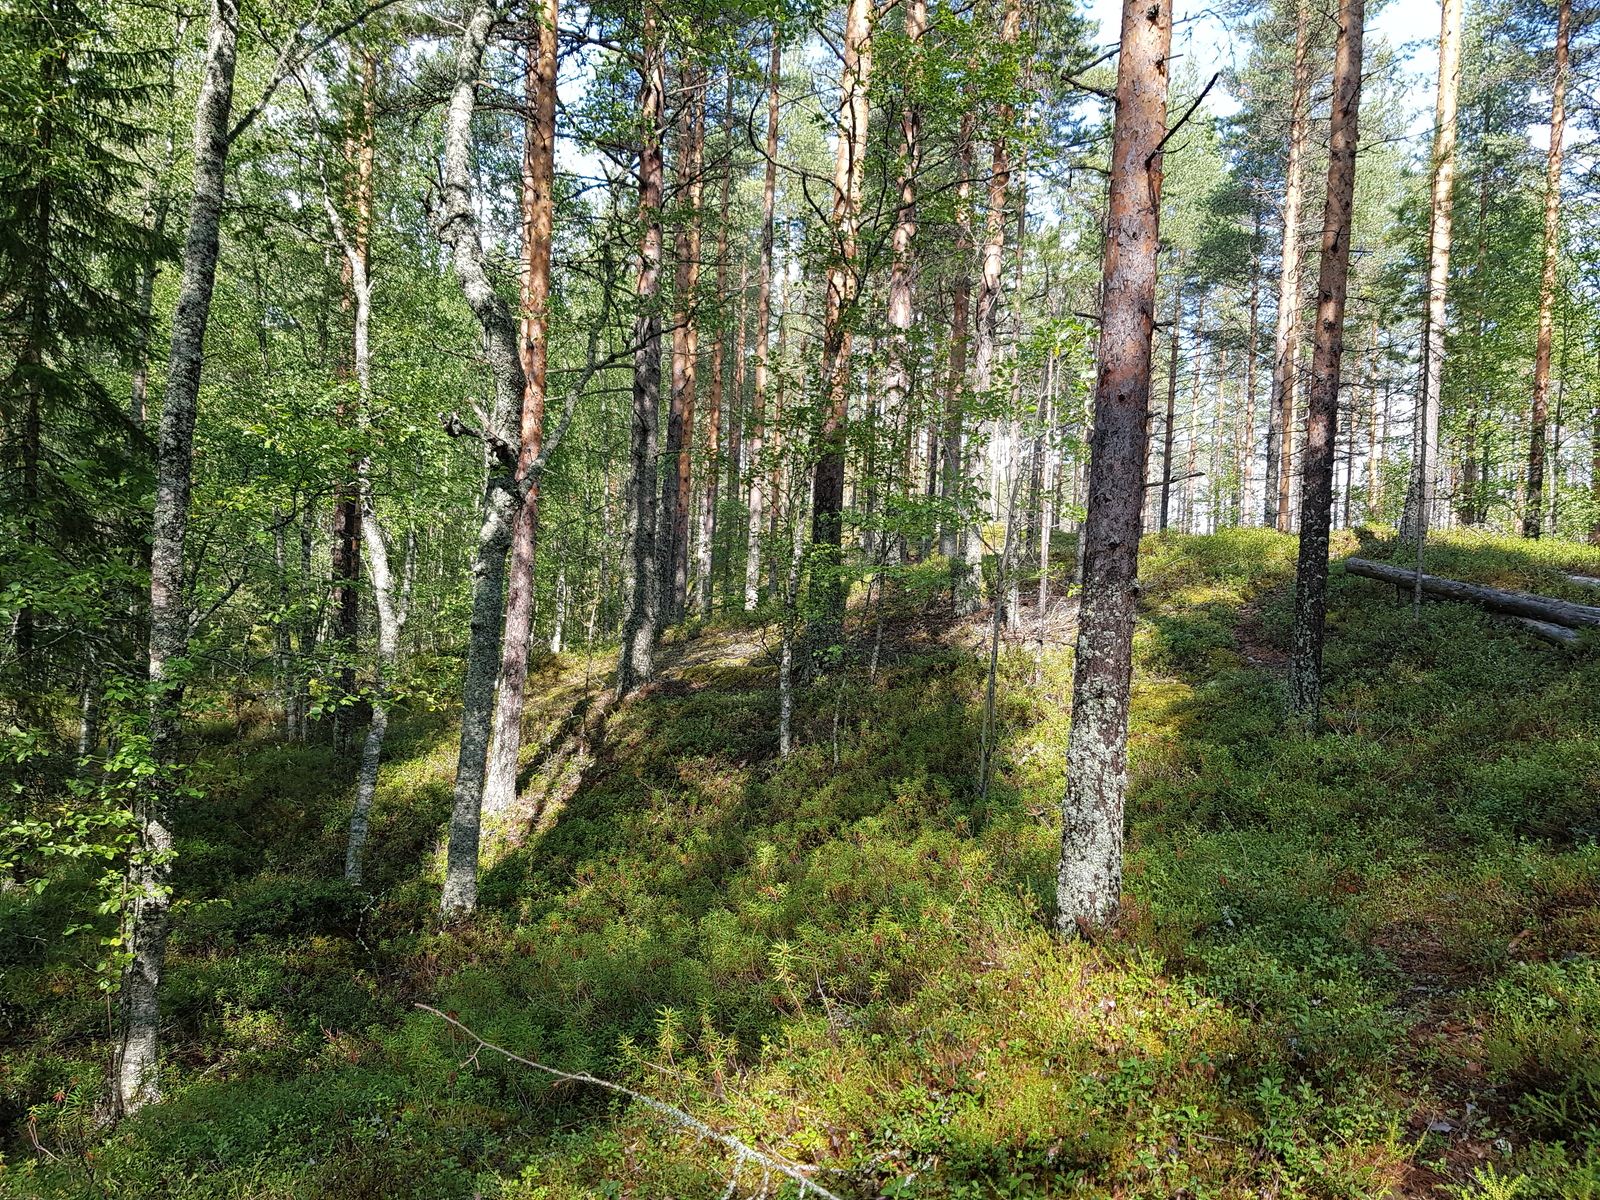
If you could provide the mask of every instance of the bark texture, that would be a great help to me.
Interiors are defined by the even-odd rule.
[[[1423,401],[1418,407],[1414,429],[1414,461],[1400,524],[1400,543],[1405,546],[1420,546],[1424,541],[1435,510],[1438,478],[1438,432],[1445,351],[1446,306],[1452,238],[1453,197],[1463,0],[1443,0],[1438,48],[1439,62],[1434,136],[1430,226],[1430,257],[1424,331]],[[1467,475],[1472,475],[1472,452],[1469,435]],[[1469,493],[1476,490],[1470,477],[1467,481]]]
[[[1318,300],[1304,459],[1292,650],[1288,687],[1289,709],[1303,722],[1312,726],[1319,715],[1338,409],[1358,137],[1365,0],[1342,0],[1331,100],[1329,164],[1318,285]]]
[[[1144,480],[1147,461],[1152,338],[1158,271],[1161,170],[1159,150],[1165,131],[1172,12],[1165,0],[1125,0],[1123,7],[1104,272],[1099,364],[1090,447],[1087,517],[1084,530],[1083,594],[1076,651],[1066,790],[1063,802],[1062,854],[1057,879],[1058,929],[1072,937],[1114,919],[1120,904],[1124,807],[1127,787],[1127,733]]]
[[[635,350],[629,442],[629,470],[625,493],[624,603],[621,626],[622,642],[616,682],[617,697],[624,697],[654,677],[653,652],[659,621],[660,592],[657,565],[657,446],[661,375],[661,322],[658,306],[662,260],[662,193],[664,170],[661,127],[664,102],[664,78],[659,26],[655,8],[646,6],[639,103],[641,127],[639,170],[640,267],[635,291],[640,304],[631,340]]]
[[[525,96],[530,116],[525,123],[522,192],[522,266],[519,352],[524,376],[519,432],[519,456],[514,478],[527,489],[515,515],[511,537],[504,626],[490,756],[483,804],[490,813],[506,810],[514,802],[532,621],[539,519],[538,480],[528,475],[542,448],[546,398],[553,199],[557,55],[556,28],[560,0],[540,0],[526,53]]]
[[[157,441],[156,490],[152,531],[149,656],[151,754],[160,768],[136,799],[139,841],[128,870],[130,956],[121,984],[121,1027],[113,1080],[112,1108],[117,1115],[130,1114],[159,1097],[159,1000],[170,921],[170,863],[174,849],[172,821],[184,661],[189,642],[189,604],[185,589],[185,545],[192,481],[193,443],[205,339],[215,280],[236,65],[239,14],[237,0],[213,0],[209,16],[206,55],[196,109],[193,146],[194,180],[178,298],[173,318],[166,387]]]
[[[846,591],[841,575],[847,415],[851,380],[852,337],[859,284],[857,245],[868,138],[869,86],[872,63],[871,0],[850,0],[846,19],[833,197],[833,256],[827,272],[822,359],[828,402],[817,439],[817,458],[813,486],[813,580],[818,589],[826,627],[842,622]],[[831,642],[831,628],[818,630],[818,646]]]
[[[503,454],[490,453],[479,532],[473,560],[470,632],[463,688],[462,727],[440,912],[448,919],[471,912],[476,904],[483,789],[498,674],[506,560],[517,505],[514,479]],[[496,14],[493,4],[481,1],[472,8],[458,47],[445,130],[443,196],[438,227],[439,239],[450,249],[455,274],[467,302],[481,326],[494,389],[490,428],[482,432],[490,446],[510,446],[518,439],[517,418],[526,386],[519,350],[517,322],[486,273],[473,193],[472,118],[487,40]]]
[[[1494,611],[1578,629],[1600,626],[1600,606],[1583,605],[1548,597],[1479,585],[1423,574],[1421,578],[1421,591],[1448,600],[1478,604]],[[1417,572],[1389,564],[1351,557],[1344,562],[1348,573],[1404,587],[1409,591],[1416,582]]]
[[[1537,539],[1543,527],[1545,476],[1554,307],[1559,262],[1561,181],[1571,8],[1571,0],[1559,0],[1557,33],[1544,210],[1543,273],[1541,283],[1530,426],[1530,440],[1522,531],[1525,537]]]
[[[1264,500],[1264,524],[1285,533],[1289,530],[1295,391],[1297,386],[1301,207],[1303,202],[1303,167],[1307,137],[1310,78],[1308,57],[1309,43],[1309,0],[1298,1],[1285,188],[1282,211],[1283,229],[1271,389]]]
[[[771,298],[775,226],[775,198],[778,139],[781,62],[781,45],[774,27],[769,59],[767,124],[757,294],[756,332],[752,406],[749,419],[748,474],[750,482],[744,605],[746,611],[756,608],[760,599],[761,535],[763,527],[763,482],[761,470],[766,403],[770,374],[770,344]]]

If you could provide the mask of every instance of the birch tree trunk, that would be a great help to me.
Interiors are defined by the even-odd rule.
[[[1318,299],[1303,476],[1292,651],[1288,683],[1288,708],[1305,726],[1314,727],[1319,716],[1339,391],[1357,154],[1365,0],[1341,0],[1331,107],[1329,163],[1318,288]]]
[[[1400,524],[1400,543],[1420,552],[1435,511],[1438,476],[1438,433],[1445,349],[1446,304],[1452,237],[1453,193],[1463,0],[1443,0],[1438,48],[1439,62],[1433,149],[1428,294],[1424,317],[1422,395],[1414,422],[1414,458]]]
[[[1522,535],[1536,540],[1542,531],[1551,356],[1553,337],[1553,314],[1559,261],[1561,181],[1571,6],[1571,0],[1559,0],[1557,33],[1544,210],[1543,271],[1541,283],[1530,426],[1530,436]]]
[[[462,727],[440,912],[448,919],[471,913],[476,904],[483,789],[499,666],[505,570],[516,508],[514,472],[499,453],[490,454],[482,503],[482,519],[473,560],[470,632],[463,688]],[[518,438],[517,418],[525,392],[525,377],[519,353],[517,322],[487,275],[473,196],[472,119],[485,49],[496,14],[492,0],[480,0],[471,11],[459,44],[445,127],[443,195],[437,234],[451,252],[455,274],[466,300],[482,328],[494,393],[491,429],[483,431],[487,443],[512,446]]]
[[[639,308],[631,340],[635,351],[629,443],[629,472],[625,492],[624,600],[616,691],[619,700],[654,677],[653,650],[661,612],[657,550],[657,439],[661,373],[661,322],[658,306],[662,260],[662,194],[664,170],[662,132],[664,101],[663,61],[658,13],[652,3],[645,6],[639,103],[641,137],[639,163],[640,266],[636,286]]]
[[[1288,532],[1295,400],[1297,386],[1301,207],[1303,202],[1303,164],[1307,134],[1310,79],[1308,58],[1309,0],[1298,0],[1288,151],[1283,208],[1283,230],[1269,415],[1264,508],[1264,525]]]
[[[371,705],[372,715],[363,744],[347,841],[344,879],[353,885],[361,883],[361,863],[388,724],[387,686],[398,656],[400,634],[405,618],[403,598],[397,596],[389,558],[388,540],[376,516],[370,478],[370,464],[363,454],[356,472],[365,563],[372,589],[379,630]],[[352,233],[339,212],[323,176],[323,205],[345,262],[354,307],[352,365],[357,387],[356,421],[365,426],[371,415],[371,356],[370,333],[372,298],[369,249],[372,214],[375,61],[363,53],[362,116],[356,155],[356,224]]]
[[[519,430],[520,446],[515,479],[523,483],[542,447],[547,377],[551,247],[553,232],[553,199],[557,52],[556,29],[560,0],[540,0],[530,33],[524,87],[530,118],[525,122],[522,191],[522,268],[519,354],[524,376]],[[491,750],[484,793],[484,805],[491,813],[508,809],[515,801],[534,591],[539,518],[538,479],[534,479],[517,511],[512,529],[505,612]]]
[[[779,118],[779,91],[781,68],[781,44],[774,26],[769,60],[767,124],[758,279],[755,358],[752,405],[749,421],[748,474],[750,483],[744,606],[747,611],[756,608],[760,599],[761,537],[764,515],[760,463],[763,447],[765,409],[769,380],[771,301],[775,222],[775,195]]]
[[[170,864],[174,849],[172,817],[184,661],[189,644],[189,604],[185,589],[185,544],[192,481],[193,443],[205,339],[215,280],[236,65],[239,15],[237,0],[213,0],[209,15],[206,54],[196,109],[193,148],[194,180],[179,292],[173,319],[166,387],[157,440],[156,491],[152,531],[149,656],[151,754],[159,768],[136,800],[138,843],[128,865],[129,959],[121,982],[121,1027],[112,1077],[114,1115],[129,1115],[159,1097],[159,1000],[170,921]]]
[[[953,603],[957,615],[967,615],[976,609],[975,593],[966,566],[966,525],[954,511],[963,498],[965,474],[965,446],[964,413],[971,299],[970,255],[973,247],[971,215],[971,177],[974,169],[973,140],[974,119],[970,110],[962,115],[957,151],[956,228],[953,248],[956,274],[951,284],[951,308],[942,489],[947,511],[941,529],[940,552],[950,558]]]
[[[899,199],[891,241],[891,265],[887,299],[888,349],[884,383],[885,405],[891,421],[906,420],[908,455],[911,437],[909,335],[913,319],[914,277],[914,246],[917,230],[917,192],[921,161],[921,137],[922,115],[919,101],[922,65],[922,43],[927,27],[927,0],[908,0],[905,15],[905,36],[910,49],[906,94],[900,116]],[[904,484],[908,495],[912,486],[908,477]]]
[[[1146,468],[1152,337],[1158,272],[1161,169],[1159,148],[1165,133],[1172,12],[1162,0],[1123,0],[1105,258],[1099,365],[1090,456],[1087,517],[1083,533],[1082,598],[1076,654],[1057,896],[1059,931],[1070,938],[1114,919],[1120,904],[1124,809],[1127,787],[1127,737],[1137,582],[1137,561]]]

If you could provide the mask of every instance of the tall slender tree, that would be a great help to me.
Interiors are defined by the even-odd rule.
[[[1561,185],[1572,0],[1557,0],[1558,21],[1555,50],[1544,203],[1543,268],[1540,289],[1532,399],[1529,413],[1530,431],[1522,527],[1523,537],[1538,539],[1543,529],[1549,410],[1549,399],[1555,299],[1558,279],[1561,232]]]
[[[1401,544],[1420,552],[1435,510],[1438,475],[1438,433],[1446,349],[1447,295],[1452,238],[1453,202],[1463,0],[1442,0],[1438,48],[1438,70],[1432,164],[1427,305],[1424,317],[1424,341],[1423,399],[1418,406],[1413,436],[1414,460],[1400,526]]]
[[[827,271],[822,353],[826,408],[817,436],[817,456],[813,486],[813,578],[819,586],[824,619],[818,646],[832,642],[831,629],[842,620],[846,593],[841,571],[847,420],[851,383],[852,337],[859,284],[858,238],[869,131],[869,90],[872,66],[872,0],[849,0],[846,16],[833,195],[833,246]]]
[[[1309,0],[1298,0],[1288,140],[1282,208],[1282,238],[1267,445],[1264,524],[1285,533],[1289,530],[1295,402],[1298,377],[1300,298],[1300,243],[1310,92],[1309,40]]]
[[[1338,400],[1349,267],[1361,93],[1365,0],[1341,0],[1331,103],[1330,152],[1318,288],[1318,301],[1303,471],[1301,515],[1288,698],[1290,710],[1307,726],[1317,722],[1320,704],[1329,544],[1338,417]]]
[[[660,618],[660,584],[657,549],[657,445],[661,366],[661,320],[658,305],[662,260],[664,66],[659,15],[654,3],[645,4],[641,42],[639,107],[639,270],[635,289],[639,303],[633,331],[634,364],[625,492],[622,642],[616,677],[616,694],[624,697],[654,677],[654,646]]]
[[[130,859],[128,889],[131,900],[129,958],[122,977],[122,1020],[114,1076],[113,1110],[127,1115],[161,1096],[157,1071],[159,1052],[159,1000],[170,921],[170,865],[174,850],[172,807],[175,800],[180,706],[191,627],[185,575],[185,544],[192,486],[193,444],[205,339],[215,282],[233,102],[239,18],[237,0],[211,0],[201,88],[196,103],[193,149],[193,186],[157,444],[156,493],[152,531],[148,671],[151,693],[148,736],[152,755],[159,767],[137,798],[138,847]]]
[[[545,414],[548,353],[551,250],[553,233],[555,149],[555,99],[558,66],[557,27],[560,0],[540,0],[530,5],[524,83],[528,114],[524,123],[521,212],[521,308],[519,348],[524,375],[516,481],[524,483],[542,447]],[[488,811],[501,811],[514,802],[532,616],[539,515],[539,488],[535,478],[516,514],[512,531],[499,682],[484,802]]]
[[[1102,295],[1100,351],[1091,440],[1079,631],[1076,649],[1060,863],[1057,877],[1058,927],[1069,938],[1113,920],[1120,907],[1124,805],[1127,791],[1127,740],[1138,556],[1147,461],[1152,339],[1158,275],[1161,153],[1165,140],[1173,10],[1165,0],[1123,0]]]
[[[744,601],[744,608],[752,611],[760,600],[761,539],[763,527],[763,480],[760,468],[770,371],[770,336],[772,283],[775,230],[775,200],[780,107],[781,43],[776,25],[771,32],[767,87],[767,112],[758,272],[753,391],[749,424],[749,445],[746,457],[749,464],[749,516]]]
[[[483,792],[500,660],[505,572],[517,507],[518,418],[526,392],[517,321],[488,276],[480,234],[474,184],[472,124],[485,50],[498,11],[495,0],[480,0],[471,10],[457,49],[445,127],[443,193],[438,222],[439,239],[449,248],[458,284],[482,331],[494,392],[488,427],[480,432],[488,454],[481,508],[482,518],[473,557],[470,629],[463,685],[462,726],[440,911],[447,919],[462,916],[476,907]],[[460,422],[452,421],[451,432],[461,432]]]

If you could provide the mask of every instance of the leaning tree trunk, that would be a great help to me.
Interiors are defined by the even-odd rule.
[[[440,912],[448,919],[470,913],[476,905],[483,789],[499,665],[505,569],[516,508],[516,484],[499,453],[489,455],[482,506],[482,518],[473,560],[470,632],[463,688],[462,727]],[[479,0],[470,14],[458,48],[445,128],[443,197],[437,235],[451,251],[455,273],[464,296],[481,327],[494,390],[490,429],[482,431],[487,444],[513,445],[518,437],[516,419],[525,391],[525,377],[519,354],[517,322],[502,297],[496,292],[486,270],[473,195],[472,119],[485,49],[496,13],[491,0]]]
[[[1342,0],[1331,103],[1330,152],[1318,289],[1318,306],[1308,410],[1308,430],[1303,462],[1301,515],[1294,611],[1293,644],[1288,685],[1288,707],[1306,726],[1314,725],[1319,714],[1338,402],[1357,153],[1365,0]]]
[[[1110,182],[1099,361],[1091,450],[1080,611],[1057,888],[1058,928],[1069,938],[1115,918],[1121,899],[1123,817],[1127,786],[1127,737],[1139,546],[1147,454],[1151,353],[1158,270],[1161,173],[1160,148],[1164,138],[1172,16],[1168,4],[1124,0]]]
[[[1542,531],[1545,476],[1549,388],[1553,330],[1553,314],[1559,261],[1561,180],[1571,0],[1559,0],[1558,20],[1544,212],[1543,273],[1541,282],[1530,427],[1530,437],[1522,536],[1537,539]]]
[[[748,473],[750,484],[744,609],[755,610],[760,600],[761,533],[764,519],[761,465],[766,400],[769,384],[771,297],[775,224],[775,194],[780,103],[781,46],[776,25],[772,32],[769,67],[767,124],[758,279],[755,357],[752,404],[749,422]]]
[[[846,425],[851,379],[852,334],[859,283],[857,245],[868,135],[868,92],[872,61],[871,0],[850,0],[846,20],[833,199],[832,233],[836,240],[827,276],[822,359],[828,402],[817,437],[818,452],[813,484],[813,585],[818,587],[823,620],[812,642],[816,647],[831,644],[842,621],[846,598],[842,547]]]
[[[1414,460],[1400,525],[1400,543],[1420,556],[1435,509],[1438,474],[1438,435],[1445,350],[1446,307],[1452,237],[1453,197],[1457,99],[1460,76],[1460,45],[1463,0],[1443,0],[1441,14],[1433,155],[1428,293],[1424,330],[1423,398],[1418,406],[1414,429]]]
[[[172,821],[182,685],[182,664],[189,644],[189,607],[185,589],[185,541],[192,481],[193,443],[205,338],[218,260],[239,16],[237,0],[212,0],[201,89],[197,100],[193,150],[194,182],[179,294],[173,318],[166,388],[157,441],[156,492],[152,532],[149,655],[151,753],[158,767],[137,799],[138,844],[128,866],[130,954],[121,982],[122,1021],[113,1080],[113,1110],[128,1115],[158,1097],[159,998],[170,919],[169,873],[174,847]]]
[[[525,124],[522,193],[522,260],[520,354],[524,377],[521,406],[519,458],[514,478],[528,487],[512,527],[504,625],[492,738],[483,803],[489,812],[506,811],[515,799],[533,605],[539,517],[538,480],[527,484],[529,472],[542,447],[547,376],[551,245],[552,241],[558,0],[541,0],[534,29],[530,31],[525,86],[529,117]]]
[[[1271,390],[1264,495],[1264,525],[1286,533],[1289,528],[1289,514],[1295,393],[1297,380],[1300,251],[1299,247],[1309,84],[1308,44],[1309,0],[1298,0],[1297,21],[1283,213],[1283,231]]]
[[[663,63],[658,18],[654,5],[646,5],[643,31],[640,96],[641,138],[639,165],[640,264],[636,288],[640,308],[633,329],[634,364],[629,445],[629,470],[625,493],[624,599],[616,693],[620,699],[654,677],[653,652],[659,622],[660,580],[657,565],[657,438],[661,375],[661,323],[658,307],[662,261],[662,191],[664,171],[661,124],[664,105]]]

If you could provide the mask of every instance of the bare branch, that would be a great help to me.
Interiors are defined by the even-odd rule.
[[[484,1039],[460,1021],[425,1004],[415,1001],[415,1007],[442,1019],[461,1031],[478,1044],[473,1056],[486,1048],[508,1059],[566,1081],[592,1085],[627,1096],[701,1136],[720,1143],[735,1155],[736,1167],[748,1161],[761,1167],[765,1176],[775,1172],[797,1183],[801,1199],[810,1191],[827,1200],[841,1199],[810,1179],[798,1165],[755,1149],[739,1139],[714,1129],[689,1113],[632,1089],[587,1073],[569,1073],[523,1057]]]

